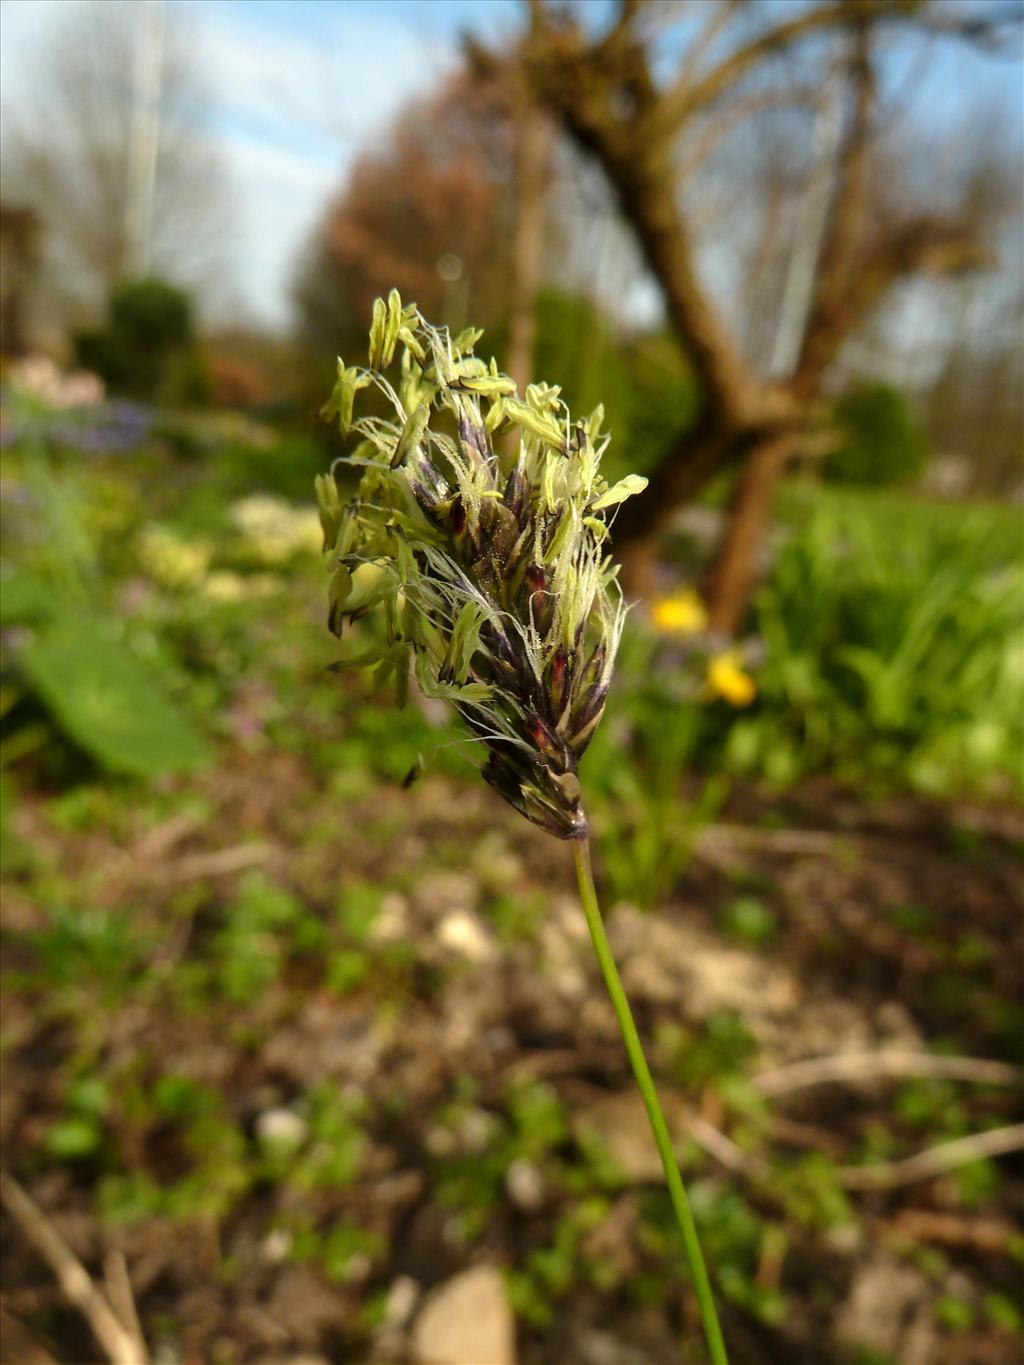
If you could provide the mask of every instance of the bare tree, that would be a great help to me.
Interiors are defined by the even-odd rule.
[[[616,527],[616,543],[639,587],[648,579],[657,535],[680,505],[725,467],[739,469],[733,503],[708,586],[712,625],[728,633],[736,628],[750,591],[756,552],[782,470],[815,433],[823,386],[846,341],[870,318],[896,283],[921,274],[948,275],[975,268],[986,258],[985,219],[965,194],[959,203],[914,204],[912,212],[884,212],[892,196],[875,163],[880,60],[889,31],[895,28],[995,44],[1017,8],[976,1],[962,9],[928,0],[825,0],[794,10],[715,0],[692,6],[623,0],[611,25],[597,36],[571,9],[530,0],[530,25],[517,50],[505,57],[471,44],[470,55],[478,72],[499,80],[523,80],[579,146],[599,163],[663,293],[667,315],[700,379],[704,394],[703,415],[679,446],[667,449],[646,496],[625,506]],[[838,115],[828,159],[828,184],[789,358],[783,373],[751,354],[700,273],[702,237],[692,191],[716,144],[768,109],[821,109],[824,84],[834,91]],[[675,71],[664,76],[664,52],[681,51]],[[682,19],[676,43],[665,44],[665,26]],[[757,214],[757,204],[747,195],[747,215]]]
[[[160,0],[129,6],[104,0],[92,0],[88,6],[61,8],[39,43],[29,80],[19,86],[19,104],[5,103],[3,121],[4,194],[32,208],[45,228],[47,301],[53,322],[93,320],[113,283],[128,275],[155,273],[197,290],[216,285],[229,267],[230,200],[223,163],[214,144],[202,132],[204,95],[195,65],[191,35],[176,11],[165,16]]]

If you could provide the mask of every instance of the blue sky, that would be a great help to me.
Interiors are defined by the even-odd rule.
[[[376,139],[408,99],[429,89],[458,59],[460,35],[468,28],[497,44],[523,21],[521,0],[168,0],[168,12],[188,34],[210,95],[203,131],[218,143],[233,188],[237,214],[232,251],[235,275],[230,292],[253,320],[282,327],[288,322],[289,284],[296,257],[331,193],[339,187],[358,152]],[[1020,65],[982,60],[959,44],[941,43],[921,82],[904,45],[894,38],[887,66],[888,85],[906,85],[912,106],[936,129],[962,129],[965,109],[980,97],[1021,137],[1022,110]],[[81,0],[0,0],[0,90],[5,105],[16,103],[32,73],[34,53],[47,28]],[[607,9],[607,0],[585,0],[592,14]],[[119,10],[128,17],[139,0],[121,0]],[[780,7],[791,9],[802,0],[775,0]]]
[[[342,0],[171,0],[171,8],[195,33],[200,61],[216,92],[212,125],[233,174],[239,206],[238,288],[245,307],[260,322],[287,324],[290,280],[296,258],[331,193],[337,190],[358,152],[377,138],[408,99],[429,89],[458,59],[460,33],[468,24],[495,35],[518,20],[517,0]]]
[[[520,21],[519,0],[167,0],[168,16],[188,33],[209,97],[203,132],[218,144],[233,190],[237,219],[231,253],[235,277],[226,291],[255,322],[286,326],[289,314],[289,283],[296,257],[331,193],[338,188],[356,155],[382,132],[408,99],[429,89],[458,58],[460,34],[469,27],[496,40]],[[29,83],[47,32],[80,0],[4,0],[0,6],[0,93],[5,107],[14,106]],[[121,0],[118,8],[128,19],[138,0]]]

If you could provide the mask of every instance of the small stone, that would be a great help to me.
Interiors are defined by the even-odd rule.
[[[262,1259],[269,1264],[279,1264],[286,1260],[291,1250],[293,1243],[293,1237],[291,1232],[282,1228],[277,1228],[268,1233],[259,1246]]]
[[[885,1354],[901,1361],[911,1362],[908,1337],[914,1329],[921,1310],[930,1304],[931,1292],[928,1282],[920,1271],[901,1262],[888,1253],[880,1252],[859,1268],[853,1279],[848,1297],[836,1316],[836,1338],[845,1344]],[[916,1345],[913,1361],[938,1360],[939,1356],[928,1353],[920,1354]]]
[[[472,962],[481,963],[492,960],[496,954],[497,948],[481,921],[469,911],[457,910],[446,915],[438,928],[438,938],[441,944],[451,952]]]
[[[430,1155],[436,1158],[442,1158],[450,1156],[456,1151],[458,1145],[454,1134],[450,1128],[440,1125],[435,1125],[427,1131],[425,1141],[426,1148]]]
[[[431,1292],[415,1322],[413,1332],[413,1359],[417,1365],[515,1365],[514,1319],[501,1274],[495,1267],[482,1265],[461,1273]]]
[[[371,927],[369,937],[373,942],[382,944],[400,942],[409,937],[411,930],[408,899],[398,892],[389,892],[382,897],[378,913]]]
[[[385,1320],[389,1326],[403,1327],[411,1317],[420,1295],[420,1286],[416,1280],[409,1276],[398,1276],[389,1288],[385,1305]]]
[[[463,1115],[457,1126],[457,1134],[461,1148],[466,1152],[477,1153],[485,1151],[494,1138],[500,1126],[497,1116],[474,1106]]]
[[[849,1255],[854,1253],[863,1245],[865,1237],[864,1231],[860,1224],[853,1221],[839,1223],[825,1231],[824,1239],[830,1247],[838,1252]]]
[[[535,1164],[524,1158],[519,1158],[512,1162],[506,1173],[505,1183],[510,1198],[519,1208],[526,1212],[535,1212],[541,1208],[544,1202],[545,1190],[543,1174]]]
[[[344,1282],[350,1284],[357,1284],[365,1281],[372,1272],[373,1264],[371,1257],[366,1252],[356,1252],[350,1256],[344,1268]]]
[[[258,1116],[256,1123],[256,1135],[261,1143],[291,1150],[297,1149],[305,1140],[308,1133],[308,1125],[301,1116],[288,1109],[279,1108],[266,1111]]]
[[[423,875],[418,881],[415,891],[415,901],[420,910],[432,919],[456,911],[472,911],[476,906],[479,890],[476,879],[469,874],[456,871],[435,871]]]
[[[609,920],[609,935],[618,958],[627,995],[669,1005],[684,1001],[687,1016],[700,1020],[719,1010],[731,1009],[743,1014],[747,1025],[756,1036],[758,1024],[768,1019],[790,1018],[801,996],[797,978],[785,967],[770,962],[762,955],[721,944],[720,940],[691,923],[665,914],[643,914],[625,904],[618,906]]]

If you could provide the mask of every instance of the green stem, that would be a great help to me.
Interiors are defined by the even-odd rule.
[[[664,1171],[671,1200],[681,1232],[700,1311],[712,1365],[729,1365],[696,1227],[674,1153],[672,1142],[626,995],[613,956],[599,908],[594,884],[588,838],[573,840],[575,863],[582,905],[596,954],[636,1081],[647,1112]]]

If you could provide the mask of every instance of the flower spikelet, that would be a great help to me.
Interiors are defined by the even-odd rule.
[[[455,337],[429,324],[395,292],[375,304],[368,367],[338,365],[338,382],[323,412],[360,440],[341,461],[363,470],[356,494],[346,502],[332,473],[316,480],[330,578],[328,625],[334,633],[373,609],[383,613],[385,641],[346,660],[356,665],[376,664],[380,681],[395,677],[401,697],[412,669],[424,695],[449,701],[487,753],[481,775],[526,818],[560,838],[582,837],[586,832],[577,766],[601,719],[626,609],[605,541],[617,505],[647,484],[635,474],[610,487],[598,469],[609,438],[601,434],[602,408],[583,421],[573,420],[555,387],[534,383],[520,396],[513,381],[473,353],[482,333],[470,328]],[[355,416],[357,393],[372,385],[382,394],[387,416]],[[518,448],[510,458],[500,459],[492,442],[496,433],[519,432]]]

